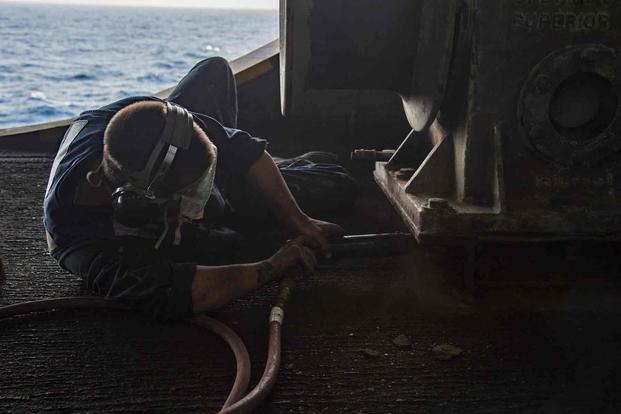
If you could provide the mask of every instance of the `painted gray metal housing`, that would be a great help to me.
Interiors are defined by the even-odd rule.
[[[375,179],[419,240],[451,242],[463,239],[618,239],[621,232],[620,176],[621,116],[621,3],[609,1],[467,0],[379,2],[365,1],[363,7],[354,7],[354,1],[283,1],[281,45],[283,112],[322,120],[333,107],[342,105],[334,93],[348,94],[353,99],[365,91],[388,90],[400,96],[412,130],[390,161],[376,164]],[[379,104],[382,108],[368,116],[378,116],[395,108]],[[380,94],[370,98],[381,104]],[[368,14],[369,7],[375,7],[376,13]]]

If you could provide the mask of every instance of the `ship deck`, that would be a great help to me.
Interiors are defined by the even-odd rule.
[[[480,291],[474,298],[462,289],[459,276],[460,259],[446,250],[418,247],[410,255],[379,258],[351,258],[327,265],[300,283],[285,318],[283,362],[277,385],[261,412],[433,413],[574,412],[620,412],[621,406],[621,292],[618,280],[618,247],[600,243],[583,244],[499,245],[483,247],[478,260]],[[232,384],[234,365],[232,354],[216,336],[182,323],[160,323],[138,315],[109,311],[63,311],[0,320],[0,412],[216,412]],[[47,154],[0,153],[0,253],[6,276],[0,287],[0,304],[83,293],[80,280],[59,268],[47,254],[41,222],[41,202],[53,155]],[[274,290],[269,288],[213,314],[231,325],[248,345],[253,365],[253,385],[262,372],[265,360],[268,310]],[[349,234],[403,230],[401,222],[367,175],[360,177],[366,188],[352,216],[340,219]],[[463,349],[463,354],[450,360],[439,360],[431,350],[434,345],[448,343]],[[412,337],[410,348],[399,348],[391,341],[400,334]]]

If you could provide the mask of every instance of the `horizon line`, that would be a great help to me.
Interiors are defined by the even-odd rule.
[[[279,7],[237,7],[233,6],[229,7],[213,6],[187,5],[173,5],[157,4],[153,5],[147,4],[119,4],[113,3],[95,4],[78,0],[70,0],[62,3],[54,1],[44,0],[0,0],[0,4],[37,4],[55,6],[67,6],[72,5],[92,7],[106,7],[129,8],[155,8],[178,9],[200,9],[223,10],[248,10],[271,11],[277,11]]]

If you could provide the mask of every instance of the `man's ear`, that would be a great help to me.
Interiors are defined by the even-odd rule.
[[[89,171],[86,175],[86,179],[89,184],[93,187],[97,188],[101,187],[104,182],[104,179],[103,172],[101,164],[94,170]]]

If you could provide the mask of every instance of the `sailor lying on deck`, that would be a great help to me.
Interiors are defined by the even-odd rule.
[[[317,171],[333,177],[328,193],[316,190],[310,198],[332,197],[334,203],[353,197],[351,178],[341,167],[300,158],[277,165],[265,150],[266,142],[237,129],[237,94],[233,75],[225,59],[211,58],[199,63],[187,74],[166,100],[150,97],[127,98],[99,109],[82,113],[66,133],[53,165],[44,202],[44,221],[51,255],[66,269],[82,278],[87,288],[97,294],[132,304],[146,313],[163,318],[181,318],[219,307],[280,277],[292,267],[300,265],[309,272],[315,267],[316,257],[309,245],[326,253],[326,237],[343,232],[338,225],[308,217],[297,202],[284,180],[288,177],[317,176]],[[203,244],[200,228],[213,228],[225,218],[236,214],[251,220],[269,222],[268,216],[277,217],[293,238],[268,259],[246,264],[222,265],[228,245]],[[297,195],[304,192],[288,183]]]

